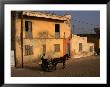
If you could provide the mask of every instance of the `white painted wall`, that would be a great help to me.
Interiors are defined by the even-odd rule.
[[[14,52],[15,51],[11,50],[11,66],[14,66]]]

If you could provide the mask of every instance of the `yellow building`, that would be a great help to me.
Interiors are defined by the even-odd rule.
[[[12,11],[11,16],[11,26],[12,36],[14,36],[14,40],[12,43],[12,47],[14,47],[15,61],[15,66],[18,67],[30,66],[31,64],[32,66],[35,65],[35,66],[39,63],[40,59],[40,57],[44,52],[46,55],[46,57],[51,56],[52,58],[59,57],[60,57],[67,53],[70,54],[70,46],[71,30],[71,26],[70,22],[71,18],[71,15],[58,16],[58,15],[41,12],[23,11]]]
[[[74,58],[78,58],[85,57],[89,56],[94,55],[94,43],[88,43],[87,41],[87,37],[81,37],[76,35],[72,35],[71,44],[71,57]]]

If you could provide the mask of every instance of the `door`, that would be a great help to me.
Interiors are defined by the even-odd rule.
[[[43,44],[43,54],[47,53],[46,52],[46,44]]]
[[[67,47],[67,52],[66,53],[70,55],[70,44],[68,42]]]

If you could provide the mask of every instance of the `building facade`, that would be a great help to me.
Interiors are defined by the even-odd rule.
[[[90,56],[94,55],[94,43],[88,43],[87,41],[87,37],[81,37],[76,35],[72,35],[71,44],[71,57],[74,58],[78,58]]]
[[[78,36],[83,37],[87,37],[87,42],[92,43],[94,43],[94,49],[96,54],[99,55],[100,55],[100,30],[98,33],[94,34],[78,34]]]
[[[32,67],[30,66],[35,67],[40,63],[41,59],[40,59],[43,54],[45,54],[45,58],[50,58],[48,57],[54,58],[58,58],[66,54],[68,54],[72,57],[70,58],[78,58],[90,56],[94,55],[94,43],[88,42],[88,37],[73,35],[71,23],[71,15],[67,15],[61,16],[54,14],[47,13],[43,12],[25,11],[12,11],[11,14],[11,41],[12,59],[12,65],[15,65],[15,67],[27,67],[25,66]]]
[[[23,12],[17,11],[12,11],[11,16],[11,25],[12,37],[14,37],[14,41],[12,38],[12,48],[14,51],[15,66],[18,67],[22,67],[27,66],[34,65],[38,64],[40,60],[40,56],[45,53],[45,55],[48,59],[49,56],[53,58],[58,57],[60,57],[67,53],[70,54],[70,48],[71,30],[71,26],[70,22],[71,18],[71,15],[58,16],[58,15],[46,13],[40,12],[22,11]]]

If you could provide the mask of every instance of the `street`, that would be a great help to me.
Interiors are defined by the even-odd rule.
[[[46,72],[42,71],[41,67],[39,66],[35,68],[19,68],[11,67],[11,76],[14,77],[99,77],[100,75],[100,56],[90,56],[92,57],[78,58],[70,58],[70,59],[66,61],[66,68],[64,69],[62,69],[62,63],[60,63],[57,65],[57,69],[55,71],[51,72]]]

